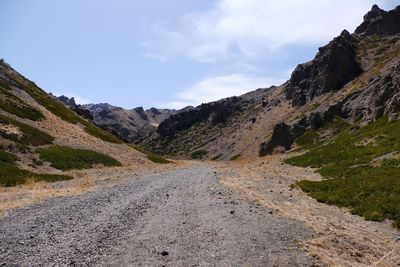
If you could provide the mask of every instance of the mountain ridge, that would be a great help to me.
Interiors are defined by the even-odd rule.
[[[126,109],[108,104],[109,103],[87,104],[77,104],[74,98],[69,98],[63,95],[58,97],[59,102],[60,101],[82,116],[90,120],[99,127],[119,137],[125,141],[131,143],[136,144],[142,141],[156,131],[159,124],[164,120],[177,113],[191,109],[192,107],[188,106],[180,110],[168,109],[158,109],[154,107],[146,110],[142,107],[138,107],[131,109]]]
[[[352,35],[345,30],[325,46],[321,47],[313,60],[299,65],[293,72],[289,81],[282,85],[273,87],[269,90],[262,91],[262,97],[244,100],[245,96],[240,96],[209,103],[196,107],[187,113],[173,115],[161,123],[158,131],[141,143],[144,148],[162,154],[186,158],[200,149],[204,158],[213,159],[229,159],[237,155],[248,156],[274,154],[274,150],[279,148],[290,149],[295,139],[303,134],[307,129],[320,127],[336,116],[340,116],[351,121],[363,120],[366,124],[384,115],[394,118],[398,118],[398,80],[397,73],[400,27],[397,27],[397,22],[400,17],[400,6],[390,11],[384,11],[375,5],[364,17],[363,22]],[[215,114],[223,115],[223,121],[214,120]],[[287,136],[277,141],[277,136]],[[241,104],[233,105],[234,100]],[[388,107],[383,106],[387,101]],[[232,112],[234,106],[236,112]]]

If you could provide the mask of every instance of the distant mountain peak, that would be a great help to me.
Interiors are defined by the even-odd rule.
[[[396,34],[400,32],[400,6],[398,6],[394,9],[389,11],[385,11],[381,9],[378,5],[374,5],[371,10],[364,17],[364,21],[355,31],[356,34],[373,35],[375,34],[380,35],[391,35]]]
[[[381,11],[382,9],[376,4],[374,4],[371,9],[372,12]]]

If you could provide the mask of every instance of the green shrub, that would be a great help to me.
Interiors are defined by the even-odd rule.
[[[115,136],[93,125],[88,123],[86,127],[85,126],[84,131],[91,135],[100,139],[104,141],[118,144],[122,144],[123,142],[122,140]]]
[[[115,166],[121,166],[121,163],[115,159],[111,157],[94,151],[81,149],[76,149],[67,147],[57,146],[52,146],[48,148],[37,149],[41,160],[50,162],[52,167],[62,170],[81,169],[86,169],[91,168],[95,164],[101,164],[108,167]]]
[[[239,154],[237,154],[233,156],[230,158],[230,161],[234,161],[240,158],[241,155]]]
[[[8,124],[17,127],[22,132],[22,136],[17,135],[8,133],[0,130],[0,135],[5,138],[16,142],[25,145],[31,145],[36,146],[50,144],[53,142],[54,138],[45,132],[41,131],[36,128],[23,123],[17,121],[2,115],[0,115],[0,122],[4,124]]]
[[[12,164],[19,159],[18,158],[18,157],[13,154],[7,152],[1,149],[0,150],[0,163],[8,163]]]
[[[10,187],[25,183],[29,179],[41,180],[49,182],[73,179],[71,176],[60,175],[44,174],[39,174],[18,168],[15,163],[18,159],[18,157],[5,151],[0,148],[0,186]]]
[[[12,164],[6,163],[0,161],[0,186],[10,187],[25,183],[29,179],[33,179],[37,181],[55,182],[57,181],[68,180],[73,179],[73,177],[65,175],[43,174],[39,174],[35,173],[25,170],[23,170]]]
[[[147,158],[151,161],[155,163],[163,164],[167,164],[172,162],[160,156],[152,154],[149,155],[147,155]]]
[[[324,131],[331,130],[332,135],[316,141],[315,136],[325,136],[320,134],[321,130],[315,133],[309,132],[298,140],[309,150],[305,154],[287,159],[285,162],[297,166],[318,168],[318,172],[328,179],[321,181],[300,181],[296,185],[316,199],[321,202],[350,208],[353,213],[364,217],[368,220],[377,220],[392,219],[396,226],[400,227],[400,160],[396,158],[382,160],[381,164],[372,164],[377,158],[390,153],[398,153],[400,149],[400,121],[389,121],[387,117],[383,117],[373,123],[358,129],[354,129],[349,125],[342,124],[342,128],[338,130],[337,125],[332,124],[325,127]]]
[[[26,118],[35,121],[37,121],[44,118],[43,114],[38,110],[26,104],[17,97],[7,90],[0,86],[0,109],[1,109],[7,112],[15,115],[21,118]]]
[[[207,156],[208,152],[203,150],[199,150],[197,151],[196,151],[192,153],[191,154],[191,158],[194,159],[202,159],[206,154]]]
[[[211,160],[214,161],[218,160],[222,155],[223,154],[218,154],[218,155],[212,158]]]

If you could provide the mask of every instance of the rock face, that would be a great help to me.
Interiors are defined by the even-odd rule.
[[[393,10],[389,11],[385,11],[381,9],[375,4],[370,11],[364,17],[364,21],[355,31],[356,34],[373,35],[392,35],[400,33],[400,6],[398,6]]]
[[[321,49],[313,61],[297,66],[286,86],[285,94],[287,98],[292,101],[292,105],[298,107],[310,102],[316,97],[331,92],[339,92],[349,82],[362,75],[362,79],[358,83],[354,83],[354,87],[360,87],[344,97],[338,96],[337,102],[320,108],[289,124],[283,122],[276,125],[269,140],[261,144],[259,154],[263,156],[273,153],[276,148],[281,147],[290,149],[296,138],[302,135],[308,129],[317,129],[329,122],[336,116],[343,118],[351,122],[359,122],[367,124],[383,116],[387,116],[391,119],[400,119],[400,6],[391,11],[384,11],[375,5],[369,13],[364,16],[364,21],[351,36],[346,30],[326,46]],[[360,64],[357,59],[364,60],[369,69],[361,70]],[[359,45],[361,41],[365,45]]]
[[[290,149],[290,148],[294,142],[294,140],[300,135],[297,135],[294,131],[294,127],[290,126],[283,122],[278,124],[277,124],[274,129],[271,139],[267,142],[261,144],[260,149],[260,156],[263,156],[268,155],[273,153],[275,149],[279,147],[283,147],[286,150]]]
[[[371,122],[382,116],[387,116],[393,119],[400,119],[400,59],[392,63],[388,69],[384,70],[382,74],[368,84],[364,90],[356,93],[347,101],[343,104],[342,111],[343,116],[352,120],[353,121],[362,120],[366,123]]]
[[[185,112],[181,112],[173,115],[167,119],[162,122],[157,129],[157,133],[164,137],[172,137],[176,132],[185,130],[189,128],[195,124],[208,120],[213,124],[225,123],[229,117],[236,112],[242,111],[242,107],[245,101],[237,97],[233,97],[225,99],[219,101],[205,104],[203,104],[195,108],[189,110]]]
[[[91,120],[98,126],[116,135],[127,142],[134,143],[138,143],[155,132],[159,124],[170,116],[179,112],[175,110],[161,109],[152,108],[148,110],[144,110],[143,107],[139,107],[129,110],[113,106],[106,103],[97,104],[79,105],[76,104],[73,98],[69,98],[62,95],[59,100],[81,115]]]
[[[57,97],[59,101],[65,104],[65,105],[69,107],[73,110],[79,115],[87,119],[92,121],[94,118],[90,111],[83,108],[82,109],[80,105],[76,104],[74,97],[70,98],[66,97],[68,96],[60,95],[62,96]]]
[[[285,92],[286,97],[292,101],[293,105],[297,106],[301,106],[312,100],[315,97],[332,91],[336,91],[343,87],[348,82],[358,76],[362,71],[360,65],[356,59],[355,45],[356,41],[347,31],[343,31],[341,35],[330,42],[327,46],[320,48],[318,53],[314,60],[304,64],[298,65],[292,74]]]

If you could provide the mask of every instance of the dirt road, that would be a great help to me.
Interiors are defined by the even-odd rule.
[[[7,216],[0,218],[0,266],[202,266],[309,266],[313,264],[312,258],[300,249],[298,241],[312,238],[313,233],[300,222],[279,217],[274,212],[256,204],[247,202],[234,192],[220,185],[217,175],[211,165],[199,164],[192,167],[170,171],[161,174],[147,175],[133,178],[122,184],[77,196],[55,198],[33,205],[11,211]]]

